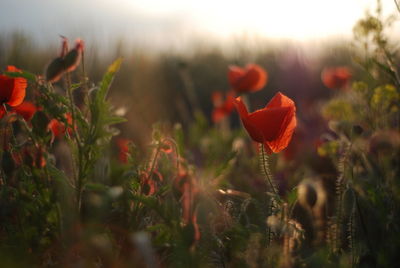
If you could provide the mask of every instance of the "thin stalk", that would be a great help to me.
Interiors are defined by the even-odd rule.
[[[264,145],[262,144],[260,144],[261,150],[261,164],[262,170],[264,174],[266,179],[267,185],[269,185],[272,190],[272,191],[277,198],[279,195],[277,191],[276,187],[273,183],[269,168],[267,163],[268,159],[265,152]]]
[[[83,163],[83,159],[82,144],[80,138],[79,133],[76,129],[76,109],[73,98],[71,87],[71,78],[69,73],[67,73],[66,76],[67,89],[67,93],[69,100],[70,107],[72,120],[73,136],[75,139],[76,144],[78,151],[78,159],[77,163],[78,167],[78,174],[75,173],[76,194],[77,208],[78,214],[79,214],[81,206],[81,200],[84,175],[83,166],[82,168]]]

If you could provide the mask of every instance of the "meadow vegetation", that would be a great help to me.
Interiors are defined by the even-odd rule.
[[[354,38],[350,45],[328,46],[319,56],[303,54],[291,46],[253,50],[244,48],[228,53],[216,48],[202,48],[189,54],[169,53],[151,54],[143,51],[123,52],[119,49],[103,57],[81,39],[72,42],[62,36],[60,49],[37,48],[21,32],[0,40],[0,103],[0,263],[5,267],[393,267],[400,262],[398,251],[400,244],[400,79],[398,46],[385,31],[393,20],[381,17],[379,5],[376,11],[367,14],[354,25]]]

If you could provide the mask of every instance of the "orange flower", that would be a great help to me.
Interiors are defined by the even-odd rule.
[[[349,81],[352,75],[348,67],[331,67],[327,68],[326,68],[322,71],[321,76],[322,81],[325,86],[331,89],[339,89],[345,87]]]
[[[17,106],[21,104],[25,98],[27,83],[26,79],[19,77],[9,77],[5,75],[0,75],[0,105],[5,103],[11,106]],[[20,72],[20,70],[13,66],[8,66],[7,69],[8,72]]]
[[[64,123],[57,120],[58,119],[53,119],[49,122],[48,127],[48,129],[52,132],[53,136],[53,139],[56,138],[60,137],[61,135],[65,134],[66,130],[65,124]],[[72,117],[70,113],[66,113],[68,114],[65,114],[65,117],[69,126],[73,125],[72,124]],[[67,128],[69,134],[71,135],[72,131],[72,128],[70,127]]]
[[[295,117],[296,108],[294,102],[289,98],[279,92],[278,92],[264,108],[256,111],[249,114],[245,105],[240,97],[236,98],[235,105],[244,126],[252,139],[259,143],[264,143],[265,146],[269,153],[276,153],[286,148],[290,141],[294,130],[296,126],[296,115]]]
[[[129,144],[132,142],[128,139],[122,138],[118,138],[116,141],[118,149],[119,149],[119,156],[118,154],[119,160],[120,162],[125,164],[128,163],[129,149]]]
[[[256,64],[249,64],[244,68],[236,66],[229,66],[228,77],[229,82],[232,87],[237,93],[241,93],[252,92],[257,91],[263,88],[266,84],[268,80],[268,73],[260,66]]]
[[[225,101],[223,100],[223,96],[221,92],[213,92],[212,97],[214,108],[212,112],[212,120],[215,124],[216,123],[220,121],[227,116],[233,111],[234,107],[234,91],[233,93],[232,91],[227,93]]]

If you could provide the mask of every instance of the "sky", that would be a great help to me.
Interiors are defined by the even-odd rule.
[[[131,44],[154,48],[180,47],[190,43],[195,39],[205,42],[228,42],[234,38],[247,37],[256,37],[280,40],[293,40],[302,42],[310,40],[332,38],[351,38],[352,28],[356,21],[364,15],[366,10],[375,8],[376,0],[248,0],[244,1],[208,0],[49,0],[1,0],[0,19],[0,34],[21,31],[30,35],[39,44],[46,44],[50,42],[59,42],[58,35],[62,34],[71,38],[80,37],[91,42],[95,42],[100,45],[113,44],[122,39]],[[382,0],[384,14],[398,14],[393,0]],[[394,28],[400,30],[398,21]]]

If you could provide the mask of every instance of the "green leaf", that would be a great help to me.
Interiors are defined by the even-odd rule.
[[[116,72],[119,70],[120,66],[122,63],[122,58],[119,58],[113,62],[108,68],[108,69],[101,82],[100,85],[98,94],[97,95],[96,94],[97,98],[104,100],[106,96],[113,80]]]
[[[228,167],[231,160],[236,157],[237,153],[236,151],[231,151],[228,155],[227,157],[221,165],[216,168],[215,175],[217,177],[221,175]]]
[[[110,125],[115,124],[122,123],[127,121],[126,118],[117,116],[110,116],[105,119],[105,123]]]
[[[290,207],[291,206],[297,201],[297,187],[294,187],[291,192],[287,195],[287,201]]]
[[[36,80],[36,76],[34,74],[24,71],[20,71],[22,72],[4,72],[4,74],[10,77],[21,77],[26,79],[31,82],[35,82]]]
[[[76,84],[72,84],[71,87],[71,91],[73,91],[81,87],[82,83],[74,83]]]
[[[103,184],[97,183],[88,183],[85,185],[85,189],[90,191],[99,192],[106,192],[109,188],[109,187]]]
[[[47,165],[47,166],[50,176],[57,181],[62,183],[64,184],[68,179],[65,173],[54,166],[50,164]]]

